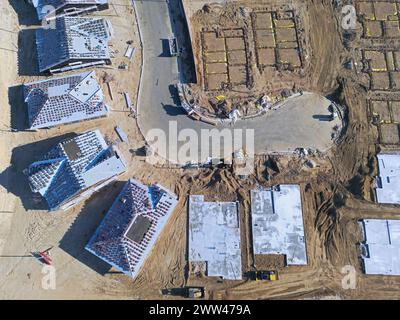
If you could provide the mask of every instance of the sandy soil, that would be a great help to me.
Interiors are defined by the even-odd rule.
[[[191,86],[194,100],[200,105],[212,113],[216,112],[209,102],[209,99],[219,95],[225,95],[228,109],[237,108],[245,115],[257,113],[256,101],[266,94],[274,100],[281,99],[282,90],[292,90],[296,92],[300,90],[312,91],[324,94],[330,93],[336,87],[343,46],[334,45],[341,39],[336,27],[336,21],[330,10],[330,6],[324,5],[322,1],[233,1],[224,6],[219,3],[204,6],[208,1],[184,1],[185,9],[188,17],[190,32],[194,46],[193,50],[198,83]],[[262,29],[268,25],[265,19],[257,23],[258,18],[270,11],[279,15],[286,11],[293,11],[293,20],[286,20],[293,24],[293,28]],[[275,54],[292,57],[291,60],[301,59],[301,67],[287,70],[259,64],[260,59],[269,63],[275,63]],[[226,51],[224,53],[224,37],[220,35],[215,41],[211,32],[220,32],[231,37],[233,32],[240,32],[244,37],[227,38]],[[289,43],[280,41],[279,34],[291,31],[294,36]],[[230,82],[233,88],[217,90],[221,82]],[[325,21],[321,24],[317,16],[324,16]],[[284,20],[280,20],[280,26],[289,24]],[[234,60],[234,55],[246,57]],[[227,65],[221,63],[226,55]],[[293,49],[281,49],[286,46]],[[272,38],[271,32],[276,33]],[[239,69],[245,72],[240,74]],[[299,48],[297,53],[295,47]]]
[[[6,48],[0,48],[1,59],[4,64],[0,74],[1,103],[3,107],[1,115],[1,145],[0,164],[1,168],[0,181],[1,212],[0,217],[0,275],[1,298],[87,298],[99,296],[102,289],[108,287],[103,285],[105,278],[82,262],[93,257],[82,251],[85,239],[77,240],[76,236],[82,234],[87,239],[101,219],[103,211],[108,207],[119,190],[120,183],[110,187],[97,196],[99,200],[87,212],[87,204],[80,205],[71,210],[53,215],[46,212],[43,205],[30,191],[22,170],[42,153],[71,132],[77,133],[97,128],[110,140],[119,141],[113,127],[119,125],[130,136],[129,145],[121,143],[119,147],[127,160],[131,162],[130,149],[140,148],[143,144],[134,118],[129,117],[122,92],[129,92],[133,103],[136,103],[141,61],[141,50],[134,12],[130,0],[111,1],[111,9],[96,14],[111,20],[115,35],[110,45],[115,57],[111,67],[97,68],[96,72],[101,83],[105,72],[115,79],[112,83],[113,100],[112,101],[106,84],[102,84],[108,105],[112,108],[109,118],[90,121],[34,132],[23,131],[27,125],[25,108],[21,100],[21,83],[42,79],[37,73],[35,65],[36,60],[33,39],[33,29],[38,27],[34,17],[34,10],[22,1],[0,1],[1,19],[0,37]],[[29,257],[31,251],[42,250],[54,245],[52,254],[56,262],[58,289],[53,292],[41,290],[41,265],[34,259]],[[128,40],[132,40],[136,50],[131,62],[124,56]],[[121,63],[128,64],[129,70],[117,70]],[[116,281],[111,279],[105,281],[112,285]],[[11,133],[11,128],[19,130]],[[141,164],[130,167],[138,168]],[[112,289],[107,295],[112,296]],[[78,225],[73,224],[77,218]],[[85,231],[93,223],[92,228]],[[128,173],[125,178],[132,175]],[[84,254],[82,258],[76,257]]]
[[[161,296],[158,290],[192,284],[205,285],[211,299],[275,299],[400,298],[400,277],[362,276],[358,256],[357,243],[362,239],[357,220],[363,218],[400,218],[400,208],[373,204],[372,178],[376,173],[375,155],[377,151],[378,130],[369,122],[365,98],[368,94],[361,78],[341,68],[341,63],[346,55],[340,37],[337,16],[329,1],[293,1],[293,5],[303,6],[306,13],[304,23],[309,29],[310,70],[306,78],[309,87],[318,92],[334,95],[338,101],[348,106],[348,127],[342,143],[327,154],[313,157],[313,170],[304,165],[305,160],[297,157],[258,157],[255,174],[245,181],[239,180],[227,169],[191,171],[161,169],[152,167],[139,157],[133,157],[129,150],[144,145],[135,120],[126,113],[122,92],[128,91],[135,102],[140,70],[140,47],[134,14],[129,0],[111,1],[113,8],[100,14],[110,19],[118,36],[113,42],[115,54],[112,69],[96,69],[99,77],[104,71],[114,75],[113,89],[114,100],[107,99],[113,110],[109,118],[35,132],[24,132],[25,112],[17,86],[24,82],[39,79],[32,70],[33,44],[28,42],[30,32],[17,33],[22,29],[32,29],[33,12],[18,0],[0,1],[0,28],[2,69],[0,75],[1,134],[0,145],[0,299],[93,299],[97,298],[110,299],[180,298]],[[275,282],[221,281],[217,279],[187,278],[186,250],[187,194],[204,194],[209,200],[239,200],[241,204],[241,231],[243,272],[252,270],[254,263],[250,243],[249,191],[257,185],[269,186],[281,183],[297,183],[301,185],[309,266],[305,267],[293,267],[280,270],[280,280]],[[84,203],[67,211],[48,214],[30,191],[22,171],[32,161],[67,133],[98,128],[112,140],[118,140],[113,128],[117,124],[129,134],[129,143],[119,145],[129,163],[129,172]],[[177,193],[180,198],[179,205],[137,278],[133,280],[116,272],[83,249],[126,179],[132,176],[146,183],[159,182]],[[42,277],[42,265],[29,255],[31,251],[43,250],[54,245],[51,253],[57,273],[57,290],[44,290],[41,285]],[[353,265],[357,271],[357,289],[343,291],[341,269],[346,265]],[[127,40],[133,40],[136,52],[128,71],[119,71],[115,69],[123,59]],[[21,131],[10,132],[11,127]],[[269,1],[256,1],[262,4]]]

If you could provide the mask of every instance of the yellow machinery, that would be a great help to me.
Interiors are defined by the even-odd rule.
[[[278,276],[276,272],[274,271],[270,271],[270,281],[274,281],[278,280]]]
[[[187,290],[187,294],[186,294],[188,298],[195,299],[200,299],[205,297],[205,291],[204,287],[187,287],[186,290]]]
[[[256,271],[255,273],[254,271],[253,279],[257,281],[275,281],[279,280],[278,273],[277,271]]]

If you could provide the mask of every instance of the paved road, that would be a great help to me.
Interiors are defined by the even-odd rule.
[[[135,0],[143,44],[144,58],[144,67],[138,104],[139,110],[138,121],[140,128],[145,136],[154,129],[160,129],[167,134],[167,147],[171,148],[170,160],[175,160],[172,156],[185,142],[178,142],[175,147],[168,138],[174,139],[173,133],[169,132],[170,124],[175,122],[178,131],[191,128],[200,138],[202,129],[211,129],[216,127],[201,122],[190,120],[175,104],[169,88],[179,81],[178,63],[176,58],[167,57],[163,55],[163,39],[167,39],[173,34],[167,1],[161,0]],[[333,126],[340,124],[339,120],[329,122],[319,120],[317,116],[329,114],[328,108],[331,103],[325,98],[315,94],[307,93],[302,96],[288,99],[280,109],[272,112],[268,115],[248,120],[238,121],[234,127],[227,128],[231,133],[233,129],[254,129],[254,147],[256,155],[273,152],[291,152],[300,147],[317,149],[323,152],[332,146],[331,134]],[[198,153],[193,155],[192,160],[205,161],[209,153]],[[219,145],[212,145],[212,152],[220,151]],[[191,147],[199,149],[192,139]],[[201,141],[196,141],[200,145]]]

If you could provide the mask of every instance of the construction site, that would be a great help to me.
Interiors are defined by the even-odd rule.
[[[51,11],[58,30],[39,31],[43,17],[40,2],[9,0],[0,2],[0,61],[1,148],[0,167],[0,299],[174,299],[197,298],[217,300],[246,299],[399,299],[400,141],[400,93],[397,76],[400,71],[400,4],[394,1],[266,0],[213,1],[193,0],[146,1],[110,0],[75,8],[63,4]],[[176,121],[178,130],[190,129],[197,133],[205,129],[254,129],[254,154],[247,157],[246,150],[234,150],[231,161],[221,157],[189,163],[169,160],[161,165],[148,162],[148,154],[155,155],[148,133],[153,129],[167,130],[169,121]],[[64,34],[65,25],[71,26],[73,37],[65,42],[75,50],[54,50],[55,64],[43,66],[39,55],[47,55],[53,43],[43,33]],[[42,287],[42,265],[51,264],[56,270],[56,287],[50,291]],[[343,6],[353,5],[356,13],[354,24],[345,28]],[[356,285],[350,289],[342,283],[349,267],[355,270]],[[85,60],[95,49],[106,55]],[[250,161],[254,162],[249,170],[239,170]]]
[[[315,89],[310,82],[313,77],[313,72],[309,58],[310,44],[309,28],[304,27],[308,17],[304,6],[277,1],[247,3],[243,7],[239,3],[231,2],[225,6],[216,3],[206,4],[201,11],[189,1],[184,1],[186,15],[190,17],[188,21],[191,40],[194,45],[193,52],[196,67],[197,85],[190,85],[194,101],[212,114],[223,116],[227,114],[235,108],[244,116],[252,116],[257,115],[262,107],[263,101],[267,101],[271,107],[294,93]]]

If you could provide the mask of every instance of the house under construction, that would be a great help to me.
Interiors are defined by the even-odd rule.
[[[177,203],[177,197],[173,194],[161,186],[157,184],[148,187],[131,178],[126,184],[96,231],[85,248],[90,252],[122,272],[134,278],[139,271],[167,222]]]
[[[104,102],[102,90],[96,79],[96,73],[93,71],[60,78],[55,78],[23,85],[25,103],[26,103],[28,112],[29,128],[34,130],[43,128],[47,128],[63,124],[75,122],[107,116],[108,112],[108,108]]]
[[[242,274],[241,245],[239,211],[237,202],[206,202],[203,195],[190,195],[189,199],[188,246],[189,269],[191,274],[202,274],[209,277],[221,277],[228,280],[242,280]]]
[[[262,188],[251,191],[251,211],[253,246],[253,251],[255,255],[283,255],[285,259],[285,266],[302,265],[307,265],[307,256],[301,198],[301,190],[299,185],[280,185],[266,189]]]
[[[374,275],[400,275],[400,220],[368,219],[359,221],[363,230],[364,240],[361,244],[362,260],[363,271],[367,274]]]
[[[107,20],[100,18],[63,17],[55,19],[55,28],[41,28],[36,31],[36,41],[39,71],[44,72],[57,73],[98,65],[111,64],[111,58],[108,45],[108,42],[111,37],[111,25]]]
[[[108,0],[28,0],[30,4],[34,6],[36,10],[38,19],[40,20],[47,19],[51,19],[52,17],[68,15],[77,15],[86,14],[91,12],[105,10],[109,8]]]
[[[95,192],[112,181],[120,174],[126,170],[126,166],[124,162],[121,158],[117,149],[112,146],[108,146],[99,130],[94,131],[89,131],[60,143],[43,156],[42,159],[31,164],[26,171],[32,191],[39,193],[45,198],[51,211],[68,208],[88,197]]]
[[[400,153],[396,152],[390,153],[380,153],[377,155],[378,165],[378,170],[379,174],[376,178],[376,199],[378,203],[387,204],[400,204]]]

